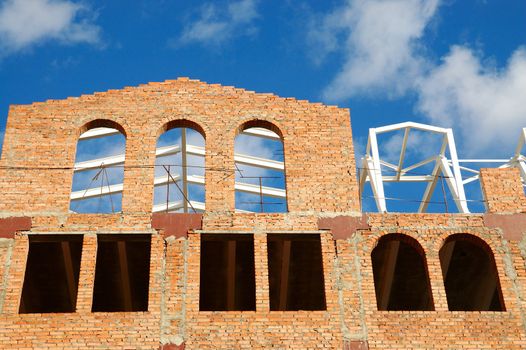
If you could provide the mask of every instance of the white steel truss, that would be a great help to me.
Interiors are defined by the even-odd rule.
[[[69,200],[73,202],[91,198],[95,198],[123,192],[123,183],[116,184],[87,188],[71,192]],[[124,165],[125,157],[124,153],[112,156],[74,163],[74,173],[78,173],[91,170]],[[236,181],[234,190],[242,192],[277,198],[286,198],[286,189],[257,185]],[[236,153],[233,160],[237,163],[247,165],[258,168],[284,171],[284,162]],[[156,157],[163,157],[177,154],[186,150],[186,154],[201,157],[206,155],[204,147],[187,144],[182,147],[178,145],[160,147],[156,148]],[[187,184],[205,185],[205,177],[198,175],[171,174],[154,177],[154,186],[160,186],[175,182],[186,181]],[[189,203],[195,210],[205,210],[204,203],[190,200],[188,202],[180,201],[156,204],[152,208],[153,212],[173,211],[185,208]],[[80,141],[119,134],[119,130],[102,127],[88,130],[79,137]],[[277,134],[269,130],[261,128],[250,128],[243,131],[242,134],[277,140],[281,140]],[[245,210],[236,209],[237,212],[250,212]]]
[[[423,182],[427,184],[417,212],[426,212],[440,177],[444,180],[449,189],[458,211],[462,213],[469,213],[464,185],[479,180],[479,170],[465,165],[469,163],[489,164],[494,163],[501,163],[500,168],[515,167],[519,169],[524,186],[526,186],[526,157],[521,153],[526,143],[526,128],[523,128],[514,155],[509,159],[458,159],[453,133],[451,128],[443,128],[411,122],[406,122],[377,128],[370,128],[365,157],[362,158],[362,167],[359,178],[360,193],[364,193],[365,183],[369,182],[378,211],[388,212],[384,187],[384,183],[391,182]],[[442,135],[440,151],[434,155],[409,166],[405,165],[409,134],[411,130],[416,130]],[[390,163],[380,157],[377,135],[397,131],[404,131],[401,149],[397,164]],[[422,170],[423,166],[434,163],[433,169],[429,174]],[[389,169],[396,175],[386,175],[382,173],[382,167]],[[415,173],[418,168],[418,176],[410,173]]]
[[[468,164],[487,164],[494,165],[498,164],[497,168],[518,168],[520,173],[521,179],[524,187],[526,187],[526,156],[522,153],[526,145],[526,128],[523,128],[520,133],[519,139],[513,156],[508,159],[459,159],[459,163],[461,164],[460,168],[464,175],[462,181],[464,185],[475,181],[479,181],[480,170]]]

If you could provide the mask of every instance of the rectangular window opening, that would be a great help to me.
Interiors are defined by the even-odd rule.
[[[249,234],[201,234],[200,295],[199,305],[200,311],[248,311],[256,309],[255,284],[254,243],[253,235]]]
[[[150,266],[151,235],[147,234],[102,234],[98,236],[97,255],[92,312],[125,312],[148,311],[148,301]]]
[[[326,306],[323,264],[320,235],[316,234],[271,234],[267,235],[268,253],[270,304],[270,311],[325,310]]]
[[[20,305],[19,313],[58,313],[75,312],[76,305],[83,237],[82,235],[29,235],[29,248]]]

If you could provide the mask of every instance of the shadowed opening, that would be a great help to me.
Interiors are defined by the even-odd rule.
[[[449,310],[454,311],[505,311],[505,307],[494,257],[490,247],[482,240],[475,236],[467,234],[456,234],[448,237],[439,254]]]
[[[200,292],[199,307],[200,311],[240,311],[255,310],[255,278],[254,245],[253,235],[247,234],[201,234]]]
[[[407,310],[412,311],[432,311],[434,308],[425,254],[422,248],[417,241],[410,237],[402,234],[389,234],[380,238],[378,243],[371,253],[376,297],[378,310],[397,311]]]
[[[79,277],[83,235],[29,235],[29,248],[19,313],[50,313],[75,312]]]
[[[150,264],[151,235],[135,234],[126,235],[122,234],[102,234],[98,236],[97,255],[92,312],[143,311],[148,311],[148,299]]]
[[[267,234],[270,302],[270,311],[282,310],[286,311],[305,310],[326,310],[324,275],[321,245],[320,235],[316,234]]]

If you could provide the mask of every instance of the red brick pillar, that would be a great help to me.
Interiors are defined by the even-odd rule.
[[[254,234],[254,255],[256,292],[256,310],[260,312],[267,312],[270,310],[269,291],[268,266],[267,243],[267,234]]]
[[[29,249],[29,240],[27,235],[16,235],[14,241],[14,245],[11,260],[11,264],[9,268],[9,272],[3,311],[4,314],[17,314],[19,309],[25,272],[26,263]]]
[[[519,169],[513,168],[485,168],[480,170],[480,176],[482,189],[486,201],[487,213],[500,213],[504,214],[521,213],[526,212],[526,200],[520,176]]]
[[[91,313],[93,293],[95,274],[97,250],[97,234],[86,234],[83,238],[83,243],[78,287],[76,308],[76,312],[83,313]]]

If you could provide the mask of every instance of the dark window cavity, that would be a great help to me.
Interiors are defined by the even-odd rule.
[[[380,238],[378,244],[373,250],[371,255],[373,268],[375,290],[378,310],[387,310],[392,311],[411,310],[429,311],[434,309],[425,255],[423,250],[417,241],[410,237],[402,234],[389,234]]]
[[[268,246],[269,284],[270,294],[270,310],[284,310],[288,311],[299,310],[326,310],[326,306],[322,255],[320,235],[316,234],[270,234],[267,236]]]
[[[200,284],[200,311],[235,311],[255,310],[255,280],[254,247],[253,235],[247,234],[201,234]]]
[[[489,246],[478,237],[467,234],[456,234],[448,237],[439,254],[449,309],[453,311],[505,311],[499,279],[493,254]]]
[[[150,263],[151,235],[135,234],[100,234],[98,238],[98,243],[94,290],[92,311],[97,312],[138,311],[148,311],[148,295],[149,285]]]
[[[79,277],[83,235],[29,235],[29,249],[19,313],[56,313],[75,312]]]

